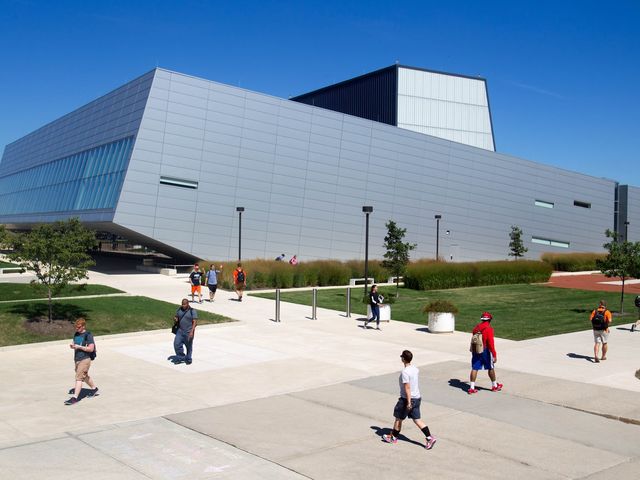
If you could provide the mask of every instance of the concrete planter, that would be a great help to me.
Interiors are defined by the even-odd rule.
[[[391,309],[390,305],[386,304],[384,304],[380,306],[380,321],[386,321],[386,322],[390,321],[391,317]],[[367,304],[367,317],[368,319],[372,318],[371,306]]]
[[[454,314],[450,313],[442,312],[428,312],[428,328],[430,333],[452,333],[455,329],[455,318]]]

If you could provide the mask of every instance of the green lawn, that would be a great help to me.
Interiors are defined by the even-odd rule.
[[[173,317],[178,306],[144,297],[107,297],[103,298],[64,300],[53,301],[55,318],[67,318],[70,324],[75,318],[82,317],[87,319],[88,329],[95,335],[100,335],[159,329],[169,329],[173,322]],[[47,316],[47,301],[21,302],[0,304],[0,346],[12,345],[70,338],[70,333],[52,330],[46,334],[34,332],[32,328],[27,328],[30,319]],[[232,320],[225,317],[207,312],[198,311],[199,324],[221,323]]]
[[[10,263],[0,260],[0,268],[19,268],[19,265],[14,264]]]
[[[34,298],[47,298],[47,291],[43,288],[35,288],[29,284],[9,283],[0,283],[0,301],[13,300],[22,300]],[[94,295],[98,295],[114,293],[122,293],[121,291],[104,285],[87,285],[85,284],[79,287],[73,286],[68,286],[57,295],[59,297],[77,296]]]
[[[440,299],[452,301],[460,311],[456,316],[456,330],[471,332],[483,311],[490,311],[494,317],[493,326],[498,337],[519,340],[590,329],[589,314],[600,299],[605,299],[613,312],[619,310],[619,293],[554,288],[538,285],[505,285],[433,291],[419,291],[400,288],[400,299],[392,307],[392,319],[426,326],[427,316],[421,312],[422,307],[431,300]],[[318,307],[345,311],[346,289],[336,289],[318,290]],[[625,295],[625,318],[614,316],[613,325],[632,322],[637,317],[637,310],[633,303],[634,295]],[[281,300],[289,302],[311,305],[312,291],[299,292],[281,292]],[[366,311],[366,306],[358,301],[363,293],[363,288],[353,288],[352,293],[352,312],[363,315]],[[395,292],[395,287],[380,289],[386,298],[389,293]],[[251,294],[266,298],[275,298],[275,294]]]

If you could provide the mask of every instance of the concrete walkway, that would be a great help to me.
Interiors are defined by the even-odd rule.
[[[282,303],[281,323],[274,323],[274,301],[248,296],[240,304],[230,292],[219,291],[214,303],[195,304],[194,308],[215,312],[240,321],[197,328],[193,365],[173,365],[165,359],[172,354],[172,336],[168,330],[97,337],[99,355],[91,370],[102,394],[72,407],[62,405],[74,378],[68,341],[0,348],[0,462],[7,478],[66,478],[77,469],[78,458],[91,467],[93,478],[380,478],[387,477],[424,478],[427,473],[446,478],[473,478],[480,472],[493,478],[637,478],[640,459],[640,385],[633,372],[640,367],[638,348],[640,336],[621,327],[612,329],[609,360],[595,365],[585,358],[592,354],[592,334],[588,331],[521,342],[497,339],[499,377],[506,389],[498,394],[485,390],[470,398],[463,389],[468,375],[468,333],[432,335],[419,325],[396,322],[382,325],[383,331],[363,330],[356,318],[318,308],[318,321],[310,320],[310,307]],[[406,439],[394,446],[381,443],[379,435],[389,427],[398,387],[399,355],[403,348],[412,350],[421,372],[423,415],[440,441],[431,452],[420,448],[421,433],[410,423],[403,429]],[[155,275],[105,275],[92,272],[90,282],[112,286],[130,294],[147,296],[178,305],[190,289],[186,278]],[[480,387],[490,386],[487,377],[479,376]]]

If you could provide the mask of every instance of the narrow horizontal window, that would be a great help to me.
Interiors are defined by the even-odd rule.
[[[554,203],[540,200],[535,200],[534,205],[535,203],[535,206],[546,208],[554,208]]]
[[[198,182],[189,180],[170,177],[160,176],[160,184],[174,186],[183,188],[194,189],[198,189]]]
[[[544,245],[557,247],[562,248],[569,248],[570,244],[569,242],[566,242],[549,239],[542,238],[536,237],[532,237],[531,241],[534,243]]]
[[[574,200],[574,206],[580,207],[583,208],[591,208],[591,203]]]

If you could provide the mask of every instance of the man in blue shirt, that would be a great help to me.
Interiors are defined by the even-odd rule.
[[[219,265],[219,270],[216,270],[214,265],[212,263],[206,275],[206,279],[207,285],[209,289],[210,298],[210,302],[213,302],[214,300],[217,289],[217,285],[218,281],[216,276],[222,272],[223,265]]]
[[[190,307],[188,299],[184,298],[181,302],[181,305],[176,312],[174,319],[178,324],[178,328],[174,340],[175,357],[172,358],[173,363],[185,363],[189,366],[192,362],[193,340],[198,316],[197,311]],[[183,347],[186,347],[186,356]]]
[[[72,390],[73,396],[63,403],[66,405],[73,405],[77,403],[82,389],[83,382],[87,383],[91,389],[88,396],[92,397],[98,394],[98,388],[88,374],[92,359],[95,358],[95,344],[93,336],[90,332],[86,330],[86,320],[83,318],[78,318],[75,323],[76,331],[70,347],[74,352],[74,356],[76,379],[74,388]]]

